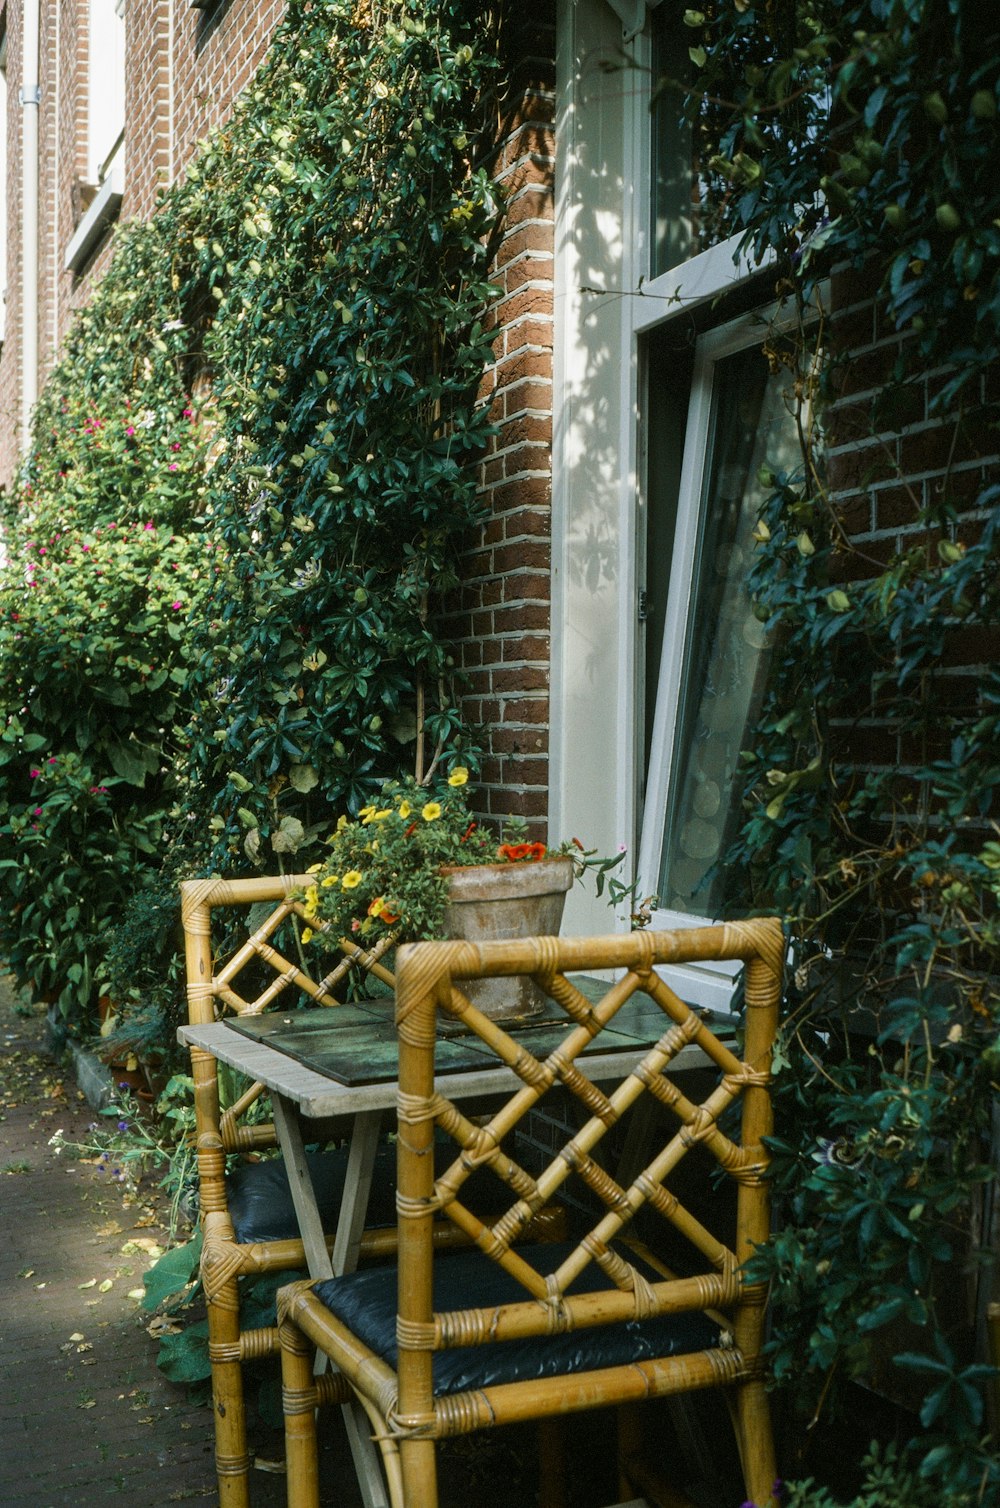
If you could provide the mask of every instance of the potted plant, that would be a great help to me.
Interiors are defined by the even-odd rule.
[[[462,937],[472,940],[558,933],[566,895],[576,875],[594,870],[600,894],[606,873],[622,861],[625,853],[599,860],[576,839],[554,848],[525,839],[523,823],[511,822],[501,842],[468,811],[466,767],[458,766],[434,788],[411,779],[386,783],[377,801],[362,809],[354,821],[342,816],[329,841],[330,857],[310,870],[314,880],[302,895],[308,923],[302,940],[349,937],[369,947],[391,934],[399,943],[437,937]],[[544,999],[530,980],[484,981],[488,994],[474,994],[476,1006],[497,1019],[529,1015],[541,1008]],[[612,900],[627,892],[617,884],[611,891]]]

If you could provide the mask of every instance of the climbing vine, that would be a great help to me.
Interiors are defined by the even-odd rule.
[[[994,11],[958,0],[760,0],[687,10],[695,83],[682,98],[699,150],[706,216],[772,265],[779,299],[802,316],[789,400],[816,412],[797,471],[760,478],[771,494],[760,518],[750,590],[772,642],[769,688],[743,758],[744,827],[726,862],[746,877],[743,905],[771,907],[789,918],[794,964],[791,1008],[778,1061],[780,1137],[775,1144],[780,1233],[753,1264],[774,1285],[775,1325],[771,1348],[777,1382],[793,1385],[806,1441],[819,1419],[836,1413],[843,1378],[871,1379],[915,1408],[921,1423],[893,1494],[862,1496],[856,1502],[903,1502],[910,1470],[943,1501],[1000,1502],[1000,1461],[986,1431],[992,1373],[984,1341],[983,1193],[997,1182],[993,1119],[999,1065],[1000,677],[996,669],[1000,600],[996,369],[1000,350],[1000,181],[997,176],[1000,33]],[[979,1335],[967,1314],[979,1302]]]
[[[197,149],[182,181],[163,193],[151,223],[120,228],[109,268],[74,326],[38,406],[22,480],[5,504],[9,561],[0,573],[0,867],[5,891],[0,946],[19,978],[58,995],[64,1012],[82,1022],[110,970],[124,989],[175,969],[176,936],[161,916],[179,874],[293,864],[384,779],[459,749],[473,763],[476,749],[457,709],[441,609],[461,539],[479,517],[473,465],[490,427],[478,394],[489,355],[489,234],[501,207],[481,162],[486,101],[497,69],[491,15],[455,0],[290,0],[265,62],[228,121]],[[155,942],[143,918],[158,914],[154,956],[139,959],[129,936]]]

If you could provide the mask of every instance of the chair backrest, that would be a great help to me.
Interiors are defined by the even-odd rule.
[[[766,919],[687,930],[590,939],[540,938],[498,943],[428,942],[400,948],[397,955],[397,1024],[400,1041],[398,1128],[399,1298],[399,1414],[402,1419],[424,1418],[430,1403],[432,1351],[687,1311],[727,1310],[740,1357],[760,1354],[764,1295],[743,1283],[740,1267],[769,1233],[766,1138],[772,1126],[769,1080],[785,947],[780,923]],[[431,1221],[444,1214],[524,1289],[524,1301],[436,1314],[433,1310]],[[518,1087],[484,1122],[471,1120],[433,1083],[436,1016],[454,1017],[513,1072]],[[730,1035],[710,1028],[656,973],[656,966],[711,958],[743,961],[745,1013]],[[576,1186],[595,1209],[583,1234],[552,1274],[543,1277],[514,1246],[535,1210]],[[462,991],[468,980],[529,974],[552,1003],[554,1022],[515,1037],[479,1012]],[[712,1203],[694,1214],[670,1189],[671,1178],[696,1146],[737,1185],[735,1236],[713,1230]],[[612,1133],[651,1100],[665,1108],[668,1127],[647,1150],[645,1165],[620,1183],[604,1154]],[[529,1172],[520,1137],[548,1096],[562,1090],[576,1109],[561,1144]],[[661,1223],[690,1253],[689,1273],[678,1278],[643,1241],[639,1266],[630,1261],[630,1230],[641,1211],[647,1224]],[[490,1167],[511,1199],[502,1216],[486,1226],[462,1202],[463,1186],[473,1170]],[[670,1071],[682,1052],[687,1067],[694,1056],[712,1071],[708,1093],[696,1095]],[[436,1180],[430,1146],[442,1130],[456,1143],[455,1159]],[[591,1262],[611,1281],[598,1294],[567,1291]],[[615,983],[581,989],[571,976],[617,971]],[[605,1048],[624,1053],[610,1079],[596,1063]]]
[[[394,974],[379,961],[395,942],[390,935],[369,951],[341,938],[327,954],[315,948],[305,951],[299,939],[299,923],[321,931],[322,924],[308,918],[300,895],[314,880],[309,873],[230,880],[215,878],[182,882],[179,887],[185,940],[188,1017],[192,1024],[210,1023],[227,1011],[242,1015],[257,1015],[280,1004],[284,1008],[305,998],[317,1006],[337,1006],[337,993],[353,970],[376,977],[392,989]],[[193,1053],[198,1141],[218,1130],[226,1152],[245,1151],[275,1144],[271,1124],[241,1124],[241,1118],[264,1092],[261,1085],[251,1085],[235,1103],[220,1111],[215,1064],[208,1054]],[[328,961],[335,950],[341,956],[331,965]]]

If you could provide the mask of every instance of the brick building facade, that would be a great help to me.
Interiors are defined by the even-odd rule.
[[[746,400],[743,360],[774,297],[774,274],[734,262],[733,246],[698,246],[662,162],[691,152],[657,123],[651,82],[686,41],[676,8],[640,0],[550,0],[507,8],[506,78],[492,170],[505,195],[505,223],[496,257],[495,358],[483,395],[499,428],[480,467],[489,520],[469,546],[452,612],[452,634],[470,687],[465,711],[487,734],[482,797],[491,814],[518,812],[560,839],[578,835],[603,852],[636,848],[642,887],[661,894],[663,925],[715,909],[698,888],[727,838],[732,774],[748,700],[765,663],[752,621],[737,615],[732,598],[757,501],[749,485],[728,500],[733,536],[712,536],[714,556],[735,571],[714,607],[700,605],[713,465],[752,476],[753,446],[785,443],[764,421],[776,392],[765,384],[732,432],[747,454],[715,455],[713,404]],[[118,164],[122,216],[152,214],[158,187],[180,176],[196,142],[228,113],[265,51],[284,5],[250,0],[8,0],[5,8],[8,170],[7,327],[0,362],[0,479],[13,475],[31,383],[45,379],[68,321],[105,265],[109,242],[98,234],[68,269],[65,258],[101,194],[87,154],[93,68],[88,39],[96,6],[124,25],[123,149]],[[997,460],[978,433],[958,436],[925,414],[929,389],[912,395],[913,411],[887,413],[877,433],[868,422],[891,343],[868,289],[853,276],[832,282],[837,340],[857,351],[834,422],[831,478],[847,524],[875,558],[916,525],[920,502],[945,478],[978,481]],[[22,151],[25,114],[38,111],[37,361],[25,388]],[[712,682],[705,621],[726,621],[736,694],[687,708],[693,682]],[[22,106],[25,16],[38,11],[40,102]],[[575,892],[567,913],[570,927],[606,927],[608,911]],[[875,487],[864,486],[868,453],[894,459]],[[710,1003],[727,987],[709,979],[700,993]]]
[[[103,225],[109,227],[116,215],[145,218],[152,214],[159,189],[177,179],[205,132],[228,116],[237,95],[254,74],[284,8],[284,0],[226,0],[210,9],[196,8],[187,0],[8,0],[0,12],[0,34],[5,40],[7,172],[6,321],[0,364],[0,481],[9,485],[23,441],[24,412],[52,365],[68,323],[106,264],[110,242],[100,223],[71,268],[66,259],[105,183],[113,186],[117,200]],[[37,252],[33,257],[29,235],[27,253],[34,272],[25,288],[25,200],[23,172],[26,115],[37,111]],[[106,132],[122,132],[115,165],[98,180],[88,149],[97,116],[108,116]],[[25,17],[37,26],[39,102],[21,101],[25,78]],[[25,292],[38,358],[24,367]],[[109,30],[122,27],[121,52],[110,56]],[[120,88],[120,120],[112,114]],[[119,80],[108,81],[111,70],[121,71]]]

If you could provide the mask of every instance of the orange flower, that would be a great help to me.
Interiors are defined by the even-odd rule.
[[[547,851],[547,845],[541,842],[504,844],[498,848],[498,855],[509,862],[536,861],[544,858]]]

